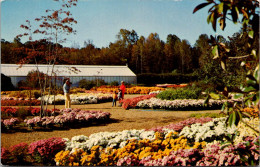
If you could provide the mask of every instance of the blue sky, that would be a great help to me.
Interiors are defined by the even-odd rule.
[[[175,34],[181,39],[185,39],[189,41],[191,45],[194,45],[200,34],[216,35],[216,33],[225,37],[230,36],[234,33],[239,31],[240,27],[239,25],[234,25],[230,22],[224,31],[217,29],[217,32],[214,32],[211,26],[207,22],[208,8],[203,9],[193,14],[193,9],[199,4],[206,0],[79,0],[77,6],[71,9],[73,16],[78,22],[74,27],[78,34],[69,36],[65,46],[72,46],[74,42],[82,47],[85,41],[92,40],[94,45],[97,47],[107,47],[110,42],[115,42],[116,36],[121,28],[129,30],[135,30],[139,37],[142,35],[147,38],[150,33],[158,33],[161,40],[166,41],[167,35],[170,34]],[[19,27],[27,20],[32,20],[35,18],[45,14],[45,10],[48,9],[58,8],[59,3],[55,2],[52,0],[6,0],[1,3],[1,38],[9,41],[13,41],[14,37],[24,31]],[[22,43],[27,40],[22,39]]]

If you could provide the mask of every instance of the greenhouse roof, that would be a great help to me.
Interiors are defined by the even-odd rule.
[[[89,65],[55,65],[54,72],[55,72],[57,76],[137,76],[127,67],[129,66],[109,66]],[[1,73],[2,73],[7,76],[27,76],[28,72],[35,70],[36,70],[36,66],[33,64],[24,64],[20,69],[18,64],[1,64]],[[39,71],[40,71],[46,74],[46,72],[49,76],[51,73],[51,66],[45,65],[38,65]]]

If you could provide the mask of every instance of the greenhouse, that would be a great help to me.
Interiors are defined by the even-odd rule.
[[[71,82],[72,82],[72,86],[78,86],[80,80],[84,79],[89,80],[103,80],[107,83],[110,83],[116,81],[119,83],[123,81],[130,84],[137,84],[137,78],[135,74],[130,70],[128,66],[110,66],[88,65],[55,65],[53,72],[52,71],[52,66],[44,65],[38,65],[39,71],[50,76],[51,76],[51,72],[56,79],[55,81],[57,85],[63,85],[63,78],[70,78]],[[15,86],[17,86],[19,82],[26,79],[28,73],[32,71],[36,71],[37,67],[33,64],[26,64],[19,68],[20,65],[14,64],[1,64],[1,73],[11,78],[12,84]]]

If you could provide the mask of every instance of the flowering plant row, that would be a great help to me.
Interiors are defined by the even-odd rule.
[[[123,166],[130,165],[153,166],[161,166],[168,165],[172,166],[179,165],[183,166],[190,165],[194,166],[197,165],[221,165],[225,166],[238,165],[248,165],[248,163],[241,160],[240,157],[241,152],[249,152],[249,158],[253,160],[254,163],[258,163],[259,157],[259,143],[258,138],[248,137],[244,138],[246,142],[241,142],[234,145],[229,144],[225,147],[218,142],[213,143],[199,142],[191,142],[184,137],[180,136],[175,132],[169,131],[166,133],[155,132],[149,139],[136,138],[131,135],[128,140],[118,141],[118,144],[110,146],[105,144],[100,138],[97,138],[98,141],[91,147],[84,147],[88,142],[89,138],[85,136],[79,136],[73,137],[71,142],[67,139],[66,146],[70,145],[64,150],[55,155],[56,165],[68,166],[71,165],[81,165],[86,166],[103,165],[101,166],[114,165]],[[113,133],[110,135],[106,134],[102,135],[103,141],[108,140],[113,140],[111,136],[115,135],[114,139],[119,137]],[[106,138],[106,136],[110,136],[110,138]],[[134,135],[137,130],[134,130]],[[74,147],[71,147],[73,142]]]
[[[156,98],[151,98],[149,99],[140,101],[136,104],[136,108],[148,108],[159,109],[178,110],[192,110],[197,109],[195,110],[204,109],[214,109],[221,108],[221,106],[225,103],[223,102],[229,101],[227,102],[232,103],[235,101],[233,100],[214,100],[210,99],[206,107],[204,103],[205,100],[203,99],[190,99],[172,100],[163,100]]]
[[[19,112],[23,112],[21,110],[27,111],[26,112],[26,116],[31,116],[36,115],[40,113],[40,108],[32,107],[16,108],[18,107],[1,107],[1,114],[3,115],[10,116],[14,117],[19,115]],[[52,109],[53,110],[46,109],[48,110],[45,110],[47,115],[54,115],[59,113],[61,111],[58,109],[54,109],[56,110]]]
[[[73,104],[94,104],[102,102],[111,101],[112,101],[112,94],[108,93],[78,93],[76,94],[71,94],[70,96],[72,105]],[[57,103],[65,103],[65,99],[64,95],[59,94],[55,96],[55,98],[54,99],[54,95],[49,96],[51,97],[45,96],[43,97],[46,102],[47,100],[49,104],[54,104],[54,100],[56,104]]]
[[[42,157],[41,160],[45,158],[47,161],[41,161],[44,165],[48,162],[54,163],[53,158],[57,166],[67,166],[71,165],[75,166],[79,165],[86,166],[95,166],[99,165],[106,166],[124,166],[128,165],[143,166],[227,166],[245,166],[257,164],[259,163],[259,136],[255,137],[244,133],[243,140],[233,144],[231,143],[226,144],[222,143],[224,136],[220,137],[212,137],[215,139],[213,140],[202,141],[196,142],[180,134],[187,132],[186,125],[179,133],[170,129],[163,129],[163,131],[130,130],[126,130],[119,132],[102,132],[93,134],[88,137],[83,135],[71,137],[71,140],[67,139],[64,139],[59,142],[47,142],[47,140],[42,140],[34,143],[35,147],[32,147],[34,151],[28,151],[34,158],[36,160],[37,155]],[[213,123],[217,126],[223,122],[224,118],[220,119],[214,119],[202,125],[201,124],[192,124],[194,121],[187,121],[187,125],[191,124],[190,128],[192,129],[192,125],[201,125],[201,129],[211,129]],[[228,128],[224,126],[222,130],[226,137],[234,132],[231,130],[225,130]],[[2,152],[0,157],[8,162],[6,151]],[[215,130],[208,130],[216,136],[221,131],[220,127],[216,132],[216,127]],[[245,125],[241,125],[235,128],[240,129]],[[190,132],[197,135],[201,132]],[[204,134],[209,134],[206,130]],[[54,152],[57,153],[54,158]],[[31,153],[36,152],[36,154]]]
[[[166,129],[170,129],[175,131],[177,132],[181,132],[183,128],[187,126],[189,127],[193,124],[198,123],[203,124],[213,120],[212,118],[208,117],[203,117],[199,118],[190,118],[183,121],[177,123],[173,123],[165,126],[157,127],[155,127],[147,130],[150,130],[162,132]]]
[[[149,93],[154,91],[165,90],[165,88],[155,87],[144,87],[134,86],[136,87],[127,88],[125,89],[125,93],[128,94],[149,94]],[[102,87],[96,88],[97,91],[108,92],[114,92],[114,91],[118,92],[119,86],[115,87]]]
[[[16,118],[13,118],[9,119],[1,119],[1,127],[3,128],[10,129],[18,123],[20,121]]]
[[[155,86],[165,88],[181,88],[186,87],[189,85],[187,84],[179,84],[181,85],[173,84],[158,84]]]
[[[24,121],[28,127],[32,128],[35,126],[51,126],[58,125],[63,126],[69,123],[72,124],[79,123],[85,123],[93,121],[102,120],[106,120],[110,118],[110,113],[106,112],[98,111],[85,111],[78,109],[65,109],[61,111],[62,114],[57,116],[43,117],[42,118],[38,116],[34,117],[30,119],[25,119]]]
[[[5,96],[0,98],[2,99],[0,100],[18,100],[16,101],[25,100],[30,100],[29,98],[19,97],[20,98],[15,97]],[[36,100],[35,99],[35,98],[31,98],[31,100]]]
[[[38,100],[1,100],[1,105],[4,106],[28,106],[32,105],[30,106],[35,106],[40,105],[40,101]]]
[[[151,94],[149,95],[144,95],[129,99],[125,99],[118,101],[121,103],[123,103],[122,106],[124,109],[135,108],[138,102],[148,99],[149,99],[156,96],[158,94]]]

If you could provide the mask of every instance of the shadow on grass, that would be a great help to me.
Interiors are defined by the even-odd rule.
[[[71,124],[67,124],[62,126],[56,125],[52,127],[34,127],[33,129],[29,129],[28,127],[21,126],[17,126],[12,129],[7,130],[5,129],[1,129],[1,133],[10,134],[12,134],[18,132],[26,133],[35,132],[44,132],[61,131],[66,131],[72,129],[78,129],[95,126],[105,126],[109,124],[116,123],[120,123],[122,120],[111,118],[107,120],[100,120],[89,122],[84,122]]]

